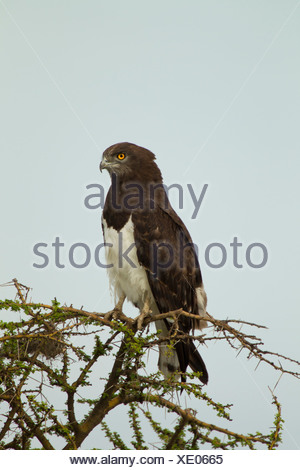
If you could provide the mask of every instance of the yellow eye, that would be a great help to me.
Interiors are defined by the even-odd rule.
[[[123,153],[121,153],[117,155],[117,157],[119,160],[123,160],[125,158],[125,154]]]

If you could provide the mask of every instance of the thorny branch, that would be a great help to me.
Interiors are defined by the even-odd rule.
[[[204,442],[212,447],[225,449],[246,446],[252,450],[258,443],[270,449],[276,448],[280,442],[282,421],[280,404],[273,394],[273,402],[276,409],[273,431],[268,434],[242,434],[199,419],[195,410],[185,410],[168,396],[183,392],[211,407],[216,414],[226,420],[230,420],[229,410],[232,405],[222,405],[206,395],[199,384],[192,381],[184,383],[162,379],[159,373],[145,376],[143,357],[149,349],[164,341],[174,345],[176,341],[188,337],[179,330],[178,319],[182,316],[197,318],[181,309],[143,319],[141,332],[138,327],[142,318],[131,318],[123,313],[119,315],[118,321],[111,320],[107,313],[90,312],[70,306],[61,306],[55,299],[51,305],[27,302],[29,289],[14,279],[10,284],[17,290],[17,301],[8,300],[0,302],[0,310],[19,311],[18,321],[0,322],[0,327],[3,333],[0,339],[0,408],[4,420],[0,418],[0,449],[29,449],[33,438],[37,439],[43,449],[53,449],[52,436],[59,436],[64,449],[77,449],[94,428],[101,424],[106,436],[115,448],[128,448],[121,435],[110,430],[104,420],[111,411],[121,405],[129,406],[128,418],[133,431],[134,447],[147,449],[139,420],[139,411],[144,415],[161,441],[161,448],[170,449],[176,448],[196,449]],[[235,329],[233,323],[245,327],[264,329],[263,325],[232,319],[218,320],[211,317],[206,320],[211,324],[210,334],[191,337],[202,343],[222,339],[239,352],[243,350],[248,351],[248,358],[254,357],[281,372],[299,378],[300,372],[281,364],[280,360],[299,367],[300,362],[278,353],[264,350],[262,340],[254,335]],[[144,405],[168,410],[179,417],[173,430],[163,428],[153,418],[151,413],[140,407]],[[155,334],[145,334],[148,326],[154,321],[172,317],[174,326],[168,338],[162,338]],[[96,372],[98,381],[106,355],[113,362],[102,378],[105,387],[93,389],[92,398],[88,398],[86,391],[92,384],[89,376]],[[46,391],[54,388],[65,396],[66,409],[61,411],[52,405]],[[85,352],[85,346],[77,343],[88,335],[95,339],[93,352]],[[83,418],[79,418],[78,405],[83,406],[88,412]],[[198,374],[185,374],[187,379],[193,379]]]
[[[224,339],[229,342],[230,346],[240,352],[244,349],[249,351],[248,358],[255,357],[261,362],[265,362],[275,369],[284,373],[292,375],[297,378],[300,378],[300,372],[285,369],[279,362],[279,365],[263,356],[268,354],[269,355],[280,358],[300,366],[300,361],[288,357],[278,353],[260,349],[259,346],[263,344],[260,338],[253,335],[249,335],[232,327],[229,323],[237,323],[260,328],[266,328],[265,326],[238,320],[217,320],[212,317],[205,320],[214,327],[214,332],[220,334],[210,337],[189,335],[190,338],[197,340],[203,343],[207,341]],[[59,306],[61,312],[68,314],[68,318],[86,317],[97,321],[103,325],[113,327],[113,322],[104,318],[107,313],[96,313],[65,306]],[[198,319],[197,316],[179,309],[165,313],[145,318],[142,325],[144,328],[155,321],[167,318],[171,318],[178,321],[180,315],[191,318]],[[130,328],[136,326],[137,320],[123,314],[119,315],[119,320]],[[27,306],[33,308],[39,307],[48,310],[53,311],[55,307],[45,304],[40,304],[28,303]],[[182,339],[188,336],[181,333],[176,328],[171,339]],[[166,338],[157,338],[150,343],[146,344],[146,347],[163,342],[171,338]],[[0,342],[6,339],[5,337],[0,337]],[[45,316],[51,318],[51,312]],[[238,345],[233,344],[233,340],[237,341]],[[64,330],[56,330],[59,333]]]

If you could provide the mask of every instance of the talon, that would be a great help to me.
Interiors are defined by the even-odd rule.
[[[123,294],[119,299],[114,309],[108,312],[104,315],[104,319],[109,321],[113,319],[117,321],[120,317],[122,313],[122,310],[123,306],[126,296]]]
[[[104,315],[104,320],[111,321],[113,319],[115,319],[115,309],[112,310],[108,312]]]
[[[142,329],[143,323],[145,319],[146,318],[151,316],[151,310],[147,311],[149,312],[142,312],[137,318],[137,329],[140,330]]]
[[[140,315],[136,318],[137,322],[137,329],[140,330],[142,329],[143,323],[145,319],[146,318],[150,316],[152,312],[150,308],[150,302],[147,296],[143,308]]]

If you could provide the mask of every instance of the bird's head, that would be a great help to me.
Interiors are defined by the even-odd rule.
[[[162,181],[161,173],[155,162],[155,155],[147,149],[128,142],[124,142],[115,144],[107,148],[103,153],[102,160],[100,164],[100,171],[107,169],[110,175],[114,174],[122,180],[129,181],[141,181],[145,182],[149,181],[158,182]]]

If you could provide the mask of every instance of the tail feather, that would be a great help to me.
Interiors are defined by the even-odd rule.
[[[189,347],[189,365],[193,371],[194,372],[199,372],[201,373],[200,378],[199,376],[200,380],[203,384],[208,384],[208,378],[209,378],[205,363],[204,362],[200,354],[196,348],[193,342],[191,340]]]
[[[175,343],[175,347],[173,351],[169,349],[166,342],[160,343],[159,346],[159,354],[158,367],[167,379],[172,374],[177,371],[185,373],[188,366],[190,366],[193,372],[200,372],[201,374],[199,378],[203,384],[208,384],[208,373],[204,362],[202,358],[191,339],[188,338],[184,341],[180,340]],[[161,320],[156,322],[157,328],[162,330],[161,336],[164,337],[168,336],[169,330],[167,320]],[[184,382],[186,381],[184,375],[180,378]]]

